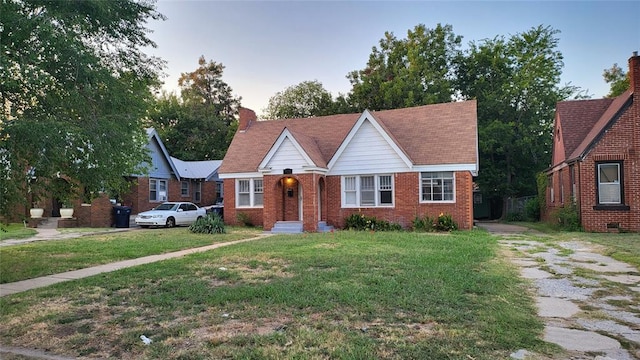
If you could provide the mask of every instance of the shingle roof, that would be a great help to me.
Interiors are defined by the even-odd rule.
[[[575,150],[585,137],[593,126],[609,106],[614,99],[604,98],[603,99],[585,100],[576,100],[559,102],[556,107],[556,118],[558,122],[557,126],[560,128],[562,149],[556,149],[556,151],[563,150],[564,157],[555,158],[556,165],[566,160],[568,156]]]
[[[610,105],[597,121],[581,142],[568,158],[568,160],[576,158],[585,154],[585,153],[592,145],[597,138],[605,129],[610,122],[617,118],[617,114],[621,111],[625,104],[633,97],[633,93],[630,89],[618,97],[614,98]]]
[[[417,165],[460,164],[477,163],[477,121],[476,100],[429,105],[410,108],[372,112],[373,116],[411,160]],[[362,114],[358,113],[334,115],[310,118],[263,121],[254,122],[244,131],[238,131],[231,143],[219,172],[224,173],[233,173],[256,172],[260,163],[286,127],[289,131],[316,164],[322,167],[327,165]]]
[[[560,128],[563,149],[554,148],[555,154],[563,150],[564,156],[554,156],[553,166],[557,165],[563,162],[572,160],[582,155],[587,150],[597,137],[614,118],[616,114],[620,111],[626,102],[632,95],[632,91],[628,91],[615,98],[610,98],[583,100],[575,100],[559,102],[556,107],[556,126]]]

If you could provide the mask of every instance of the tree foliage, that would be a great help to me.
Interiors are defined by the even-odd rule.
[[[195,71],[182,74],[179,80],[181,93],[179,97],[174,94],[163,94],[157,101],[155,107],[150,116],[151,120],[149,125],[155,127],[171,155],[184,160],[195,160],[222,159],[237,127],[235,118],[241,99],[233,96],[231,87],[222,80],[224,65],[211,61],[207,62],[202,55],[198,61],[198,67]]]
[[[331,93],[324,88],[321,82],[316,80],[312,81],[304,81],[296,85],[289,87],[282,91],[277,93],[269,99],[268,105],[263,116],[266,119],[303,118],[317,116],[329,115],[334,113],[334,103]]]
[[[477,180],[481,189],[490,195],[499,198],[534,194],[536,190],[536,174],[549,165],[554,114],[556,103],[576,93],[577,88],[568,85],[560,86],[560,77],[563,64],[562,55],[558,49],[558,31],[548,27],[539,26],[507,38],[501,37],[471,43],[468,51],[460,57],[458,71],[458,88],[463,98],[478,100],[478,119],[480,174]]]
[[[123,189],[127,186],[123,176],[141,171],[137,167],[146,158],[143,145],[145,137],[140,120],[143,116],[151,99],[150,87],[158,84],[158,74],[163,65],[160,60],[146,56],[140,49],[154,44],[147,36],[146,21],[163,19],[151,2],[126,0],[112,1],[89,0],[78,2],[22,0],[3,0],[0,5],[0,103],[3,108],[0,117],[0,208],[4,213],[17,202],[25,199],[24,183],[35,175],[43,185],[61,174],[84,186],[85,190],[91,195],[103,189]]]
[[[400,108],[451,101],[454,95],[454,61],[458,57],[462,37],[455,35],[451,26],[438,24],[433,30],[421,24],[408,31],[407,38],[399,39],[392,33],[386,32],[378,47],[373,47],[365,69],[353,71],[347,75],[352,85],[352,90],[349,95],[351,105],[358,110],[376,110]]]
[[[617,63],[614,63],[610,69],[605,69],[603,73],[603,77],[606,83],[610,84],[610,91],[606,96],[611,98],[618,96],[625,92],[630,86],[630,82],[629,75],[625,73],[623,69],[619,67]]]

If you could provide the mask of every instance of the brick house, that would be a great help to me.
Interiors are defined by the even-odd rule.
[[[244,108],[240,110],[239,127],[231,143],[219,172],[226,192],[224,219],[227,224],[238,224],[238,214],[267,229],[272,229],[283,223],[296,223],[300,231],[324,231],[327,225],[342,229],[346,217],[354,213],[359,213],[398,223],[409,228],[416,216],[451,214],[461,229],[471,229],[473,224],[472,177],[478,172],[477,101],[465,101],[375,112],[366,110],[360,114],[343,114],[311,118],[258,121],[254,112]]]
[[[616,231],[640,231],[640,58],[635,51],[629,62],[630,89],[618,97],[589,100],[564,101],[557,104],[555,117],[552,156],[552,165],[547,172],[548,177],[546,218],[553,221],[555,211],[571,204],[575,205],[580,218],[582,227],[587,231],[599,232]]]
[[[222,200],[223,195],[222,182],[218,177],[218,172],[223,160],[195,161],[184,161],[170,156],[158,134],[154,129],[147,129],[148,139],[147,147],[151,158],[150,170],[148,175],[131,176],[132,185],[129,193],[122,196],[123,205],[131,206],[133,214],[151,209],[165,201],[190,201],[200,206],[212,205]]]

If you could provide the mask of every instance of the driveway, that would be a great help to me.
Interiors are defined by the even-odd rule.
[[[567,351],[560,358],[565,359],[632,360],[640,358],[640,305],[640,274],[636,268],[607,256],[603,255],[604,248],[594,244],[577,241],[554,242],[541,233],[516,225],[483,222],[477,225],[503,238],[499,241],[508,257],[520,270],[521,276],[532,284],[539,316],[545,321],[544,340],[558,345]],[[522,359],[544,359],[521,349],[511,357]]]

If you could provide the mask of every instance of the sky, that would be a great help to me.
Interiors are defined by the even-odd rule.
[[[271,96],[303,81],[317,80],[335,96],[348,93],[351,86],[346,76],[350,71],[364,69],[373,46],[377,46],[386,31],[393,32],[397,38],[405,38],[408,31],[420,23],[434,29],[438,23],[452,25],[454,34],[462,36],[463,51],[471,43],[502,36],[507,38],[540,25],[547,26],[560,31],[558,48],[565,58],[561,83],[580,87],[595,99],[605,96],[609,89],[602,76],[603,71],[615,63],[628,72],[628,60],[633,51],[640,51],[640,1],[326,1],[268,1],[158,0],[157,10],[168,18],[164,21],[153,21],[146,25],[153,31],[149,36],[157,44],[157,48],[144,50],[167,61],[163,89],[177,92],[179,74],[194,71],[198,66],[198,58],[202,56],[225,66],[222,78],[232,89],[234,95],[242,98],[241,105],[262,114]]]

